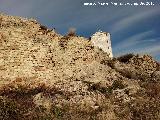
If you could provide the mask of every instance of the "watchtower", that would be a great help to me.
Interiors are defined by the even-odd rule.
[[[111,43],[110,34],[106,32],[99,31],[97,32],[91,36],[91,42],[92,42],[94,46],[101,48],[104,52],[108,53],[110,58],[112,58],[113,57]]]

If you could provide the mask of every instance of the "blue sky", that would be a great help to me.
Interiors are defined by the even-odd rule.
[[[68,30],[68,29],[72,27],[76,28],[77,34],[81,36],[89,37],[95,32],[100,30],[112,33],[111,34],[113,53],[115,57],[127,53],[132,53],[149,54],[156,58],[156,59],[160,61],[160,4],[160,0],[147,0],[149,1],[144,0],[140,1],[141,0],[0,0],[0,11],[10,15],[23,16],[21,17],[33,18],[37,20],[41,23],[51,28],[56,28],[57,32],[61,34],[65,34]],[[123,5],[123,6],[106,5],[102,6],[98,5],[94,6],[84,6],[83,3],[97,3],[102,2],[108,3],[115,2],[121,3],[119,2],[125,3],[130,2],[152,2],[156,5],[152,6],[127,6]]]

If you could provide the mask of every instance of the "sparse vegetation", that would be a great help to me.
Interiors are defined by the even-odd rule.
[[[70,28],[67,34],[67,36],[76,36],[76,29],[74,28]]]
[[[2,18],[0,18],[0,28],[2,23]]]
[[[111,86],[105,87],[100,86],[100,84],[98,83],[96,84],[88,83],[89,85],[89,90],[91,90],[96,91],[96,90],[106,95],[107,95],[107,96],[112,94],[113,90],[119,89],[123,89],[127,86],[123,84],[122,81],[118,80],[115,80]]]
[[[69,31],[68,35],[62,36],[50,30],[38,23],[32,20],[28,20],[21,18],[17,18],[0,14],[0,18],[4,17],[2,20],[0,32],[1,36],[1,40],[5,44],[1,44],[0,59],[0,120],[159,120],[160,118],[160,78],[159,63],[155,61],[152,57],[147,55],[141,56],[137,56],[132,54],[128,54],[120,57],[111,59],[106,53],[101,50],[94,47],[88,39],[81,37],[77,37],[74,30]]]
[[[124,89],[126,86],[122,83],[123,82],[119,80],[115,80],[112,85],[112,89],[114,90],[119,89]]]
[[[55,116],[56,118],[61,119],[63,116],[63,110],[60,108],[56,106],[52,106],[52,110],[51,110]]]
[[[0,119],[3,120],[10,120],[8,119],[16,120],[23,117],[22,116],[22,115],[19,107],[16,101],[10,99],[0,96]]]
[[[136,56],[132,53],[124,55],[123,55],[117,58],[118,61],[125,63],[127,63],[131,57],[132,58],[134,56]]]

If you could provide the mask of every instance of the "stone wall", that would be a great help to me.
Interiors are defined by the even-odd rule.
[[[97,32],[91,36],[91,41],[94,45],[95,46],[100,48],[105,52],[109,54],[109,58],[110,56],[112,58],[113,57],[111,44],[110,35],[110,34],[106,32],[102,32],[101,31]]]

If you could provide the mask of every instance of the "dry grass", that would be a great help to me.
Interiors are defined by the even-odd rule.
[[[76,36],[76,29],[74,28],[70,28],[67,34],[67,36]]]
[[[0,120],[61,120],[138,120],[160,120],[160,102],[159,104],[160,96],[160,84],[158,79],[156,79],[159,73],[152,74],[154,71],[159,70],[159,64],[154,61],[151,57],[147,56],[139,57],[129,54],[111,60],[106,53],[92,46],[91,41],[84,38],[76,36],[75,29],[70,29],[66,36],[62,36],[50,31],[44,26],[33,21],[28,21],[21,18],[18,18],[6,16],[1,16],[5,18],[1,26],[4,28],[0,31],[2,42],[8,42],[2,45],[1,57],[3,58],[0,67],[1,78],[0,85]],[[154,76],[156,80],[152,80],[151,74]]]

